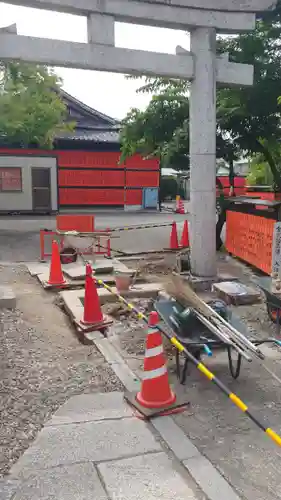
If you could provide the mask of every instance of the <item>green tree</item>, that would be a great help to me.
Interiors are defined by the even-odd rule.
[[[281,183],[278,166],[278,157],[275,153],[279,148],[281,138],[280,117],[280,104],[278,100],[281,86],[281,0],[279,0],[276,10],[259,15],[256,28],[253,32],[230,37],[218,38],[218,53],[228,52],[231,62],[254,64],[254,85],[250,87],[219,89],[217,93],[217,157],[225,159],[230,165],[231,176],[233,177],[233,160],[242,153],[252,155],[259,153],[270,166],[276,186],[281,190]],[[125,118],[121,137],[123,158],[138,150],[149,156],[158,156],[162,164],[167,163],[175,167],[189,169],[189,115],[188,94],[189,86],[187,82],[159,78],[155,79],[147,78],[144,85],[138,90],[142,92],[151,92],[154,97],[145,111],[135,110]]]
[[[258,154],[251,159],[249,173],[247,177],[247,183],[251,186],[266,186],[273,187],[273,178],[271,170],[267,162],[265,162],[262,155]]]
[[[10,63],[1,62],[0,65],[0,140],[2,144],[13,145],[17,145],[23,147],[27,147],[31,145],[36,145],[43,148],[52,148],[53,142],[56,135],[64,131],[73,129],[74,123],[67,123],[67,109],[60,97],[59,93],[62,83],[61,79],[51,70],[44,66],[26,64],[14,62]]]
[[[162,79],[155,80],[147,78],[145,85],[138,90],[138,92],[145,93],[150,93],[152,89],[154,93],[150,102],[145,110],[132,109],[124,119],[121,133],[122,159],[132,155],[139,151],[146,157],[155,157],[159,158],[162,165],[173,165],[174,167],[187,169],[189,165],[188,144],[189,103],[185,83]]]
[[[280,157],[279,153],[281,136],[280,117],[281,106],[278,97],[280,95],[281,81],[281,1],[279,0],[275,10],[261,15],[257,22],[254,32],[242,34],[236,37],[222,38],[218,40],[218,52],[228,52],[231,60],[235,62],[254,64],[254,83],[252,87],[231,89],[222,89],[217,92],[218,110],[218,119],[221,130],[229,134],[244,152],[251,155],[259,154],[262,161],[267,162],[271,170],[276,187],[281,190],[281,181],[278,167]]]
[[[145,79],[145,84],[138,89],[138,93],[153,93],[151,101],[145,110],[132,109],[122,122],[121,141],[122,156],[121,161],[140,151],[145,157],[155,157],[159,158],[161,166],[170,166],[179,170],[189,170],[189,82],[160,78],[154,79],[149,77]],[[217,133],[217,157],[225,159],[229,163],[236,159],[240,153],[239,148],[218,126]]]

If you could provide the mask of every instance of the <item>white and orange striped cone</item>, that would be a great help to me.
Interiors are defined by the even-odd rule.
[[[146,347],[144,363],[144,371],[142,381],[141,391],[137,394],[136,399],[138,403],[147,408],[159,408],[164,409],[172,404],[176,401],[176,396],[171,390],[169,384],[166,362],[163,349],[162,336],[159,330],[154,327],[159,321],[157,312],[152,312],[149,317],[149,324],[146,341]]]
[[[146,341],[146,347],[144,363],[144,372],[142,377],[141,390],[137,393],[126,392],[125,397],[146,419],[155,416],[165,415],[185,410],[187,402],[178,401],[176,396],[171,389],[169,384],[167,367],[164,353],[161,333],[156,326],[159,322],[159,318],[157,312],[151,312],[149,318],[149,323]]]
[[[177,213],[182,215],[185,214],[185,210],[184,201],[180,199],[179,202],[179,207]]]

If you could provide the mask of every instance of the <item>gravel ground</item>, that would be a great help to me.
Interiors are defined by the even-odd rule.
[[[17,311],[0,311],[0,440],[2,448],[0,456],[0,475],[7,474],[11,466],[29,445],[45,422],[57,408],[73,395],[81,393],[102,392],[122,390],[121,384],[94,346],[84,346],[80,344],[71,329],[66,317],[54,303],[54,296],[43,291],[35,279],[30,277],[23,267],[0,267],[0,283],[11,285],[17,296]]]

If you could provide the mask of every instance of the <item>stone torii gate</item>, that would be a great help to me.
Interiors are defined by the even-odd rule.
[[[87,17],[88,43],[80,43],[23,36],[18,35],[7,28],[0,29],[0,60],[17,60],[51,65],[120,73],[159,76],[191,80],[190,107],[191,228],[191,268],[194,275],[204,277],[214,277],[216,273],[216,243],[215,239],[216,209],[216,84],[245,86],[253,84],[253,66],[228,62],[228,54],[218,57],[216,53],[216,32],[225,34],[252,31],[255,26],[255,13],[274,8],[277,0],[24,0],[7,0],[12,4],[80,15]],[[115,47],[115,25],[116,21],[190,31],[191,45],[190,53],[178,46],[175,55],[150,52]]]

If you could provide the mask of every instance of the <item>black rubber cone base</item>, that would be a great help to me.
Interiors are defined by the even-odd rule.
[[[175,403],[164,408],[147,408],[141,405],[136,399],[137,392],[133,392],[125,391],[124,396],[125,400],[132,406],[146,419],[150,419],[154,417],[167,415],[180,412],[185,410],[190,403],[182,397],[177,397]]]

